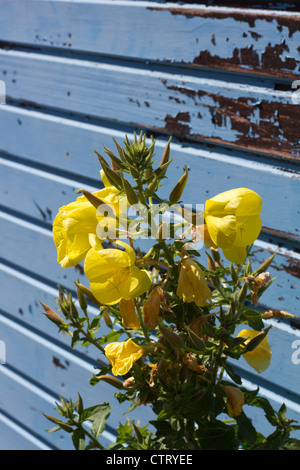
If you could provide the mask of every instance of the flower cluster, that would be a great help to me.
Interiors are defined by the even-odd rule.
[[[164,223],[160,217],[154,222],[151,216],[156,201],[164,208],[182,204],[181,198],[188,179],[187,167],[163,204],[158,193],[171,161],[169,140],[156,169],[154,158],[155,141],[148,147],[143,133],[130,142],[127,137],[122,148],[116,141],[117,155],[105,147],[110,163],[97,151],[103,188],[93,193],[81,189],[82,194],[76,201],[60,208],[53,224],[53,235],[57,253],[57,262],[65,269],[84,261],[84,274],[89,282],[89,287],[76,283],[79,304],[85,315],[80,315],[70,293],[64,294],[60,291],[58,306],[64,318],[43,304],[47,317],[61,329],[71,333],[73,347],[79,342],[97,347],[105,356],[106,364],[91,380],[92,386],[103,380],[118,389],[117,397],[121,403],[125,400],[132,401],[132,407],[150,404],[158,419],[152,422],[157,430],[156,436],[148,431],[142,433],[133,422],[136,444],[127,436],[133,448],[215,448],[212,439],[216,431],[221,437],[220,448],[231,448],[255,446],[259,448],[269,445],[268,437],[263,444],[244,411],[244,404],[271,408],[259,400],[258,391],[250,392],[243,387],[241,379],[234,369],[234,363],[241,358],[259,374],[270,365],[271,353],[265,319],[270,318],[270,313],[256,310],[260,296],[273,282],[267,270],[273,259],[273,255],[260,267],[253,269],[250,250],[261,231],[262,200],[256,192],[247,188],[238,188],[223,192],[206,201],[200,201],[204,208],[201,225],[194,215],[181,210],[181,220],[186,229],[180,240],[173,236],[175,224],[171,224],[170,239],[164,236]],[[138,221],[134,226],[135,233],[153,234],[151,224],[155,224],[155,238],[149,251],[144,253],[129,229],[128,209],[132,207],[138,207],[137,213],[143,213],[144,228]],[[87,310],[90,303],[97,306],[99,314],[91,320]],[[234,419],[235,424],[226,424],[218,417],[224,412]],[[84,433],[80,417],[71,423],[77,423],[77,433]],[[203,241],[203,250],[197,250],[199,238]],[[271,423],[276,426],[279,421],[273,414]],[[94,415],[84,414],[92,421]],[[105,322],[103,333],[100,323]],[[287,420],[285,430],[291,425]]]

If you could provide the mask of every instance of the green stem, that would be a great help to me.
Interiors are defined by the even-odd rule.
[[[105,450],[105,447],[100,444],[96,438],[79,423],[76,420],[72,419],[73,424],[76,425],[77,428],[83,431],[90,440],[94,443],[95,447],[96,447],[101,450]]]
[[[72,322],[75,329],[76,327],[77,329],[87,340],[89,342],[99,349],[101,352],[105,353],[105,352],[104,348],[100,345],[98,344],[97,340],[93,338],[91,334],[89,332],[85,332],[80,326],[75,323],[77,322]]]
[[[145,337],[148,342],[152,341],[151,340],[146,327],[144,323],[142,314],[140,306],[137,300],[135,300],[135,303],[138,315],[143,332]]]
[[[168,260],[169,265],[174,265],[174,260],[170,250],[169,249],[169,248],[165,241],[161,240],[163,241],[159,241],[159,243],[161,247],[164,252],[167,262]]]
[[[221,338],[219,346],[218,351],[215,357],[214,365],[212,373],[212,383],[214,384],[216,383],[218,368],[219,370],[219,365],[218,363],[221,356],[223,352],[223,341]]]

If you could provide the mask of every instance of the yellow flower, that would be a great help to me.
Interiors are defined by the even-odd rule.
[[[147,328],[152,329],[156,327],[158,322],[158,318],[160,310],[160,304],[162,299],[161,297],[160,288],[154,288],[150,293],[147,300],[144,305],[143,308],[143,317],[145,325]]]
[[[90,286],[93,293],[97,300],[103,304],[110,305],[116,304],[122,299],[128,300],[139,296],[148,291],[151,286],[152,280],[148,271],[137,268],[135,265],[136,258],[134,250],[128,245],[120,241],[116,241],[115,243],[125,248],[125,250],[111,248],[99,250],[92,248],[88,251],[85,261],[84,269],[87,277],[90,281]]]
[[[244,395],[242,391],[236,387],[234,386],[227,386],[229,385],[223,386],[223,387],[226,393],[227,399],[227,404],[228,416],[233,417],[241,415],[242,411],[242,409],[245,403],[244,399]]]
[[[100,243],[96,236],[97,226],[101,219],[105,219],[101,215],[97,216],[97,209],[89,202],[85,196],[80,196],[73,202],[67,205],[61,207],[53,222],[53,237],[57,252],[57,261],[64,269],[76,265],[83,260],[90,249],[96,242]],[[102,200],[106,204],[110,205],[114,211],[118,212],[118,205],[119,201],[118,192],[115,188],[109,187],[93,193],[96,197]]]
[[[128,339],[127,341],[123,342],[115,342],[108,344],[105,348],[105,354],[108,360],[112,366],[112,372],[115,376],[119,375],[123,375],[127,374],[132,367],[135,361],[142,357],[144,353],[144,348],[136,344],[132,339]]]
[[[122,317],[122,324],[126,327],[134,329],[136,329],[140,327],[140,321],[138,316],[135,310],[135,305],[134,300],[130,299],[129,300],[121,299],[119,305],[120,312]]]
[[[211,299],[211,292],[207,285],[203,272],[198,264],[194,260],[189,257],[184,257],[181,263],[177,291],[177,295],[185,302],[189,303],[194,302],[197,306],[202,307],[206,305],[207,301]]]
[[[101,169],[100,172],[101,179],[105,188],[107,187],[111,187],[112,186],[108,180],[105,174],[103,169]]]
[[[259,214],[262,209],[262,201],[259,195],[250,189],[244,188],[237,188],[220,194],[207,201],[205,205],[205,221],[213,243],[223,250],[224,256],[230,261],[241,265],[245,261],[246,255],[246,247],[254,242],[257,238],[261,230],[262,222]]]
[[[256,348],[251,351],[245,353],[243,356],[249,365],[253,368],[259,373],[263,372],[265,370],[269,367],[272,353],[266,336],[259,344]],[[245,337],[249,338],[245,341],[245,345],[253,338],[261,332],[255,330],[243,329],[238,333],[237,337]]]
[[[196,226],[194,234],[195,234],[195,240],[198,241],[203,241],[206,248],[209,249],[217,249],[217,247],[213,241],[212,240],[210,235],[206,224],[204,224]]]

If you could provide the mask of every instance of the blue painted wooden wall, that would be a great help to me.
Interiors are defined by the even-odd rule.
[[[64,270],[56,263],[56,253],[52,238],[51,225],[58,207],[74,199],[74,190],[79,188],[94,189],[99,187],[99,165],[92,149],[112,146],[112,136],[122,143],[124,135],[143,130],[157,139],[157,153],[161,153],[169,136],[173,135],[172,151],[173,163],[165,189],[166,195],[181,175],[185,163],[190,169],[189,183],[185,191],[185,200],[191,203],[201,203],[218,193],[231,188],[245,186],[256,190],[263,198],[263,230],[255,245],[258,263],[275,251],[277,255],[270,271],[277,279],[262,299],[262,308],[280,308],[300,316],[300,184],[299,103],[294,81],[299,79],[300,9],[295,2],[250,2],[239,9],[239,2],[180,2],[117,0],[0,0],[0,78],[6,87],[6,104],[0,104],[0,340],[6,344],[6,364],[0,365],[0,449],[72,449],[69,436],[64,433],[45,433],[50,425],[41,413],[52,414],[58,396],[69,398],[81,393],[86,406],[111,399],[112,389],[107,385],[89,386],[88,382],[100,357],[92,350],[70,350],[68,338],[57,335],[57,330],[41,313],[40,300],[55,308],[56,284],[73,290],[73,280],[79,278],[84,282],[81,267]],[[245,361],[240,363],[241,373],[248,387],[259,386],[277,409],[284,400],[290,417],[300,420],[300,365],[291,359],[300,338],[299,322],[289,322],[273,322],[270,338],[273,355],[270,368],[261,376],[250,370]],[[114,428],[122,418],[117,404],[102,440],[107,443],[113,438]],[[145,423],[151,415],[151,411],[144,407],[135,414]],[[262,413],[253,416],[267,433]]]

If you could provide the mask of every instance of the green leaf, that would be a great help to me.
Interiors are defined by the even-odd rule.
[[[287,450],[300,450],[300,440],[293,438],[289,438],[285,444],[284,445],[284,449]]]
[[[217,420],[212,420],[214,421],[204,423],[196,430],[195,435],[199,443],[200,450],[237,450],[237,441],[234,426],[226,424],[221,421]]]
[[[79,428],[75,430],[72,435],[72,439],[74,446],[76,450],[84,450],[85,448],[85,433],[83,429]]]
[[[237,374],[235,372],[233,367],[225,360],[222,363],[222,365],[230,378],[236,383],[238,384],[242,384],[242,382],[241,377]]]
[[[101,315],[98,315],[92,320],[89,330],[90,333],[95,333],[99,330],[100,326]]]
[[[267,399],[263,397],[258,396],[251,400],[252,401],[247,401],[247,404],[251,406],[255,406],[262,409],[265,413],[265,415],[267,419],[272,425],[276,425],[277,418],[275,412],[273,408]]]
[[[45,417],[52,422],[58,427],[69,433],[72,432],[73,432],[73,428],[58,418],[54,417],[44,414]],[[51,432],[53,432],[52,430]]]
[[[110,414],[111,410],[109,403],[105,401],[105,403],[88,408],[83,411],[81,417],[81,422],[86,421],[91,421],[93,422],[91,430],[96,439],[104,430],[106,421]]]
[[[109,333],[101,338],[102,339],[97,340],[98,344],[102,344],[111,342],[118,341],[118,340],[122,333],[122,331],[115,331],[116,330],[109,332]]]
[[[245,441],[248,443],[253,444],[256,442],[257,438],[257,433],[250,419],[246,416],[244,412],[243,411],[241,415],[236,417],[236,419],[238,426],[238,435],[239,439],[243,442]]]

